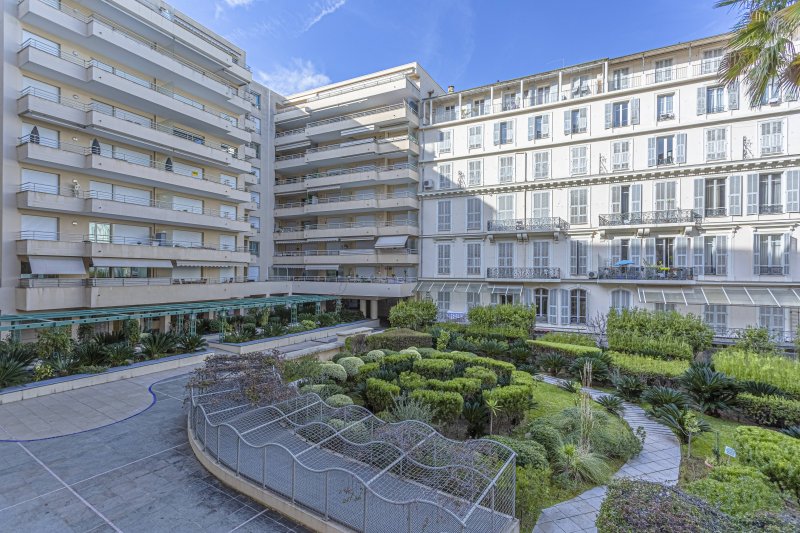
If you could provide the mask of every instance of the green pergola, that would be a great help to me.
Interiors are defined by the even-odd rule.
[[[231,311],[256,308],[289,307],[292,313],[292,322],[296,322],[298,305],[315,302],[317,314],[321,313],[321,303],[328,301],[336,301],[336,309],[340,310],[341,298],[337,296],[297,295],[219,300],[158,305],[68,310],[52,312],[31,313],[10,315],[0,315],[0,332],[11,332],[12,336],[16,336],[23,330],[38,329],[122,320],[174,316],[178,316],[178,326],[182,328],[183,318],[188,315],[191,335],[196,332],[196,320],[199,313],[214,312],[224,318]]]

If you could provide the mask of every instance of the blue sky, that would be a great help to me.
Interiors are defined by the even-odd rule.
[[[176,7],[245,49],[256,79],[284,95],[417,60],[442,86],[452,85],[462,89],[604,57],[613,57],[728,31],[736,19],[735,13],[713,7],[714,0],[618,0],[607,2],[584,0],[510,0],[493,2],[473,0],[171,0]]]

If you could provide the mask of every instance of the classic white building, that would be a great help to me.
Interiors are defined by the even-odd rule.
[[[421,273],[416,292],[437,302],[441,310],[457,316],[473,305],[506,302],[536,304],[540,327],[579,328],[610,308],[639,307],[691,312],[704,317],[723,336],[748,325],[762,325],[782,334],[797,329],[800,300],[800,265],[796,241],[800,210],[800,109],[795,97],[770,86],[760,107],[749,107],[745,87],[720,85],[716,77],[727,36],[718,36],[612,59],[602,60],[425,99],[421,132]]]

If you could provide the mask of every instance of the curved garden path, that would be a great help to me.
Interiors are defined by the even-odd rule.
[[[665,426],[648,418],[644,410],[637,405],[625,402],[625,410],[622,417],[634,431],[641,425],[647,433],[642,452],[628,462],[615,474],[614,478],[636,479],[673,485],[678,481],[681,456],[680,444],[676,436]],[[596,532],[595,522],[599,512],[600,506],[606,495],[606,486],[600,486],[589,490],[570,500],[562,502],[543,510],[532,533],[571,533]],[[595,400],[608,394],[588,388],[584,388]],[[562,379],[543,376],[544,382],[557,385]]]

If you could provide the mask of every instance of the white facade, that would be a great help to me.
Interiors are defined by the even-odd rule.
[[[537,305],[541,328],[583,328],[593,317],[614,307],[672,308],[706,317],[723,336],[748,325],[762,325],[780,333],[796,330],[800,265],[796,244],[800,207],[800,106],[792,95],[767,94],[761,107],[749,107],[745,87],[722,87],[715,78],[725,37],[721,36],[620,58],[607,60],[426,99],[421,134],[421,281],[416,290],[440,304],[440,310],[458,315],[474,304],[510,301]]]

